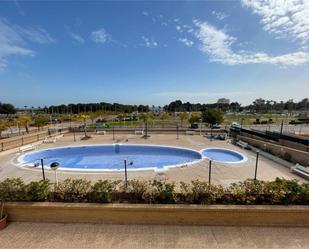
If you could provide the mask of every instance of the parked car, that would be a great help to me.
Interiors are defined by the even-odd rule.
[[[199,128],[199,124],[195,122],[196,123],[192,123],[191,126],[192,129],[196,129]]]

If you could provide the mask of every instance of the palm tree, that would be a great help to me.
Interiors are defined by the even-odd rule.
[[[179,115],[179,117],[181,121],[181,128],[183,126],[183,122],[184,120],[188,120],[189,116],[190,115],[186,112],[181,112]]]
[[[25,127],[26,133],[29,133],[29,124],[32,120],[31,121],[31,117],[24,115],[18,117],[18,122],[17,120],[18,124],[19,130],[20,133],[20,127],[23,126]]]
[[[152,115],[148,113],[144,113],[140,115],[140,118],[143,120],[145,128],[145,133],[144,138],[147,139],[148,137],[148,122],[152,119]]]
[[[83,114],[79,116],[79,118],[82,122],[83,120],[84,130],[84,137],[86,138],[90,138],[87,134],[86,124],[86,120],[90,117],[88,116]]]

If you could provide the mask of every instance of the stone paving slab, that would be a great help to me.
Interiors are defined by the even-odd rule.
[[[136,248],[147,249],[158,248],[181,249],[235,249],[239,248],[262,249],[278,248],[283,249],[304,249],[309,248],[309,228],[248,227],[233,227],[211,226],[159,226],[137,225],[113,225],[91,224],[72,224],[50,223],[17,223],[12,223],[4,230],[0,231],[0,244],[2,249],[50,249],[90,249],[102,248],[107,249],[111,248],[116,249]]]

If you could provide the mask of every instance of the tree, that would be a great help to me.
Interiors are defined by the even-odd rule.
[[[164,125],[164,121],[168,119],[169,118],[169,114],[167,113],[163,113],[160,115],[160,119],[163,121],[162,128]]]
[[[0,114],[14,114],[16,113],[16,109],[15,108],[12,104],[6,103],[0,103]]]
[[[188,120],[189,116],[190,115],[186,112],[181,112],[180,114],[179,112],[179,116],[181,123],[181,128],[183,125],[183,121]]]
[[[33,125],[37,127],[39,128],[37,129],[39,129],[47,124],[49,120],[48,119],[45,115],[36,115],[33,120]]]
[[[0,138],[2,136],[2,132],[8,129],[9,125],[8,121],[4,119],[0,119]]]
[[[30,124],[32,120],[31,117],[24,115],[20,116],[19,115],[18,120],[17,118],[19,132],[20,132],[20,128],[22,125],[25,129],[27,134],[28,132],[29,134],[29,124]]]
[[[203,121],[209,123],[211,126],[212,127],[213,125],[222,123],[224,119],[224,113],[222,111],[215,109],[209,109],[205,111],[202,116],[203,117]]]
[[[192,113],[189,119],[189,122],[192,126],[192,124],[200,121],[201,117],[200,113]]]
[[[147,140],[148,136],[148,122],[153,118],[151,114],[147,113],[144,113],[140,115],[140,119],[143,120],[145,128],[145,136],[144,136]]]
[[[231,111],[238,112],[241,106],[238,102],[233,102],[231,103],[230,104],[230,109]]]
[[[84,137],[86,138],[90,138],[87,134],[86,126],[86,122],[89,117],[89,116],[83,114],[79,116],[79,120],[83,122],[84,130]]]

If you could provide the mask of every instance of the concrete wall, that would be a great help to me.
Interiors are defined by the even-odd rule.
[[[139,224],[202,225],[251,226],[309,226],[309,206],[267,206],[263,205],[257,206],[233,205],[158,205],[136,204],[105,204],[83,203],[69,203],[27,202],[13,202],[11,203],[6,203],[5,207],[10,221],[43,222],[55,222],[76,223],[80,222],[87,223],[129,224]]]
[[[261,137],[255,136],[251,134],[244,132],[242,132],[241,135],[242,136],[251,138],[267,142],[275,144],[279,144],[283,146],[292,148],[297,150],[301,150],[307,152],[309,152],[309,146],[304,145],[299,143],[294,142],[283,139],[279,139],[279,143],[276,142],[271,140],[266,139]]]
[[[288,147],[277,144],[264,141],[257,139],[250,138],[246,136],[237,136],[237,138],[246,142],[253,146],[270,153],[274,155],[278,156],[284,159],[295,163],[299,163],[303,165],[308,165],[309,163],[309,152],[302,151]]]

